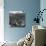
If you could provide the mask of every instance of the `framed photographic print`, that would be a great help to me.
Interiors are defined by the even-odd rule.
[[[10,11],[9,14],[9,25],[12,27],[25,27],[25,13],[22,11]]]

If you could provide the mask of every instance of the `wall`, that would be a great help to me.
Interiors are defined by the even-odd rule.
[[[32,24],[33,22],[34,24],[33,20],[35,16],[36,17],[38,15],[34,14],[40,10],[40,0],[4,0],[4,36],[5,40],[10,41],[17,41],[21,38],[25,36],[30,30],[31,32]],[[9,11],[11,11],[12,10],[16,10],[14,11],[19,10],[21,10],[25,12],[26,14],[26,26],[24,28],[20,28],[14,27],[16,28],[11,28],[9,25],[9,13],[8,15]]]
[[[41,20],[40,25],[41,25],[46,27],[46,19],[45,21],[46,17],[46,11],[44,11],[42,16],[43,18],[43,23]],[[46,0],[41,0],[40,3],[40,7],[41,11],[44,9],[46,9]]]

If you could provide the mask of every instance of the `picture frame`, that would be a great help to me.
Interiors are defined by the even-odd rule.
[[[9,14],[9,25],[12,27],[25,27],[26,23],[25,25],[25,13],[22,11],[10,11]]]

